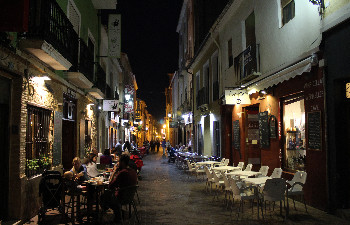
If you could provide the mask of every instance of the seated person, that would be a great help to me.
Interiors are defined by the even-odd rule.
[[[107,165],[111,167],[112,167],[112,157],[110,155],[110,151],[109,149],[105,149],[103,155],[100,156],[100,164]]]
[[[120,214],[121,207],[119,201],[120,197],[124,193],[119,189],[130,186],[133,186],[137,184],[137,175],[134,169],[131,169],[129,166],[130,157],[126,154],[122,154],[119,158],[119,162],[114,166],[114,170],[110,177],[109,189],[113,191],[111,195],[105,194],[101,196],[102,200],[102,205],[104,209],[108,208],[112,208],[114,212],[115,216],[115,222],[119,222],[121,219]]]
[[[97,158],[96,154],[92,153],[91,153],[88,158],[87,163],[86,161],[87,174],[89,178],[97,177],[100,173],[97,168],[96,162]]]
[[[80,182],[81,182],[85,181],[89,179],[87,174],[87,170],[85,166],[86,165],[82,165],[79,157],[75,157],[72,162],[73,166],[71,170],[70,171],[73,175],[75,181]]]

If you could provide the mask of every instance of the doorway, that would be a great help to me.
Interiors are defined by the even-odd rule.
[[[245,111],[245,141],[245,162],[247,162],[247,164],[253,164],[253,170],[257,171],[261,166],[261,151],[259,143],[259,121],[258,117],[259,113],[259,105],[253,105],[255,106],[246,107],[244,111]]]
[[[0,139],[1,147],[0,152],[1,150],[0,165],[0,178],[2,185],[0,185],[0,221],[7,219],[8,198],[9,186],[9,118],[10,104],[11,82],[9,79],[4,78],[0,76]]]
[[[71,169],[72,165],[72,161],[75,156],[79,156],[77,155],[76,146],[76,99],[73,98],[67,95],[64,95],[63,115],[62,124],[62,158],[63,170],[66,171]]]
[[[336,115],[335,122],[336,139],[335,141],[336,149],[336,153],[337,189],[337,201],[338,205],[337,208],[342,209],[350,209],[350,192],[349,188],[350,182],[349,176],[350,172],[349,164],[350,166],[350,153],[349,149],[350,143],[350,86],[350,80],[344,80],[340,81],[335,81],[335,98],[336,100],[334,106],[337,113]]]

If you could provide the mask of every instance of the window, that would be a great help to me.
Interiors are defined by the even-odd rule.
[[[68,7],[67,11],[68,17],[73,26],[73,28],[78,35],[80,35],[80,25],[81,19],[80,14],[78,10],[73,1],[69,1],[68,3]]]
[[[197,91],[196,95],[197,103],[198,105],[198,100],[200,88],[200,72],[199,70],[196,74],[196,93]]]
[[[304,97],[302,92],[302,94],[294,96],[288,98],[283,101],[283,122],[285,142],[284,151],[284,165],[285,169],[292,171],[301,170],[301,171],[305,170],[306,149],[305,126],[305,114]]]
[[[203,103],[210,103],[208,102],[209,98],[209,79],[210,75],[209,62],[204,66],[203,71],[204,71],[203,84],[205,98],[204,100],[205,102]]]
[[[228,51],[228,64],[229,66],[228,65],[229,69],[233,64],[233,59],[232,44],[232,40],[231,38],[228,42],[228,49],[227,47]]]
[[[291,20],[295,17],[295,4],[294,0],[281,0],[282,18],[282,26],[289,22]]]
[[[212,100],[214,101],[218,99],[219,99],[219,69],[218,71],[219,65],[218,60],[218,56],[217,54],[212,57],[212,91]]]
[[[48,139],[50,127],[51,111],[41,108],[29,105],[27,105],[27,113],[26,136],[26,173],[27,177],[29,177],[42,173],[43,169],[47,168],[44,163],[48,163],[44,157],[49,157],[49,144]]]

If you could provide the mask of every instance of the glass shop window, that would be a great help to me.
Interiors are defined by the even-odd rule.
[[[285,141],[284,148],[284,166],[286,170],[294,171],[298,170],[302,171],[305,170],[306,160],[306,146],[305,131],[305,113],[304,98],[303,94],[300,94],[287,99],[283,100],[283,124]]]

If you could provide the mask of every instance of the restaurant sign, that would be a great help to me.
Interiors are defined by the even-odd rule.
[[[109,36],[108,51],[109,49],[108,55],[109,57],[113,57],[120,58],[121,48],[121,15],[119,14],[111,14],[109,15],[108,26],[108,38]]]
[[[248,92],[245,90],[225,90],[225,101],[226,105],[251,104],[251,103]]]
[[[118,107],[119,109],[118,105],[119,107],[119,101],[117,100],[103,100],[103,111],[112,111],[117,112],[119,111]]]

